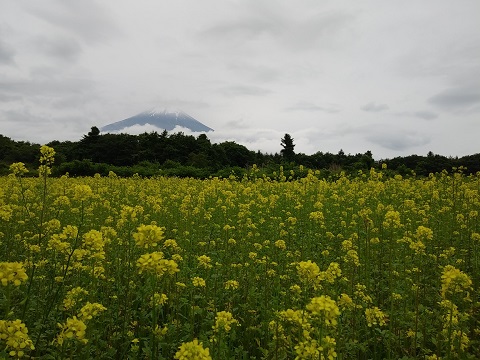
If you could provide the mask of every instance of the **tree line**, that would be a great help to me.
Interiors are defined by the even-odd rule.
[[[461,157],[447,157],[429,152],[426,156],[414,155],[390,159],[374,160],[372,152],[345,154],[342,149],[336,154],[320,151],[310,155],[295,152],[294,140],[288,133],[281,139],[279,145],[279,153],[270,154],[251,150],[233,141],[228,141],[212,144],[205,133],[195,136],[182,133],[152,132],[138,135],[101,133],[97,127],[92,127],[90,131],[78,141],[53,141],[47,144],[55,149],[56,153],[53,175],[59,176],[68,173],[74,176],[107,175],[111,171],[121,176],[129,176],[136,173],[143,176],[165,175],[170,176],[205,178],[212,176],[227,177],[231,175],[242,176],[255,164],[265,174],[269,176],[277,172],[281,165],[286,172],[301,165],[306,168],[321,171],[325,176],[342,171],[353,173],[372,168],[379,168],[385,163],[390,171],[406,176],[414,174],[422,176],[462,166],[470,173],[480,172],[480,154]],[[0,134],[0,175],[8,174],[10,163],[24,162],[34,175],[38,162],[40,145],[23,141],[16,141]]]

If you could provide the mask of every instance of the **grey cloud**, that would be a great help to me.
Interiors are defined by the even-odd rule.
[[[275,33],[281,27],[280,23],[270,20],[256,18],[258,19],[244,19],[212,26],[200,34],[208,37],[221,38],[230,38],[228,39],[237,38],[250,38],[258,36],[263,33]]]
[[[459,110],[463,111],[467,111],[476,106],[480,105],[480,91],[478,88],[468,87],[455,87],[443,91],[435,95],[428,99],[428,102],[442,109],[455,111]]]
[[[362,107],[361,109],[368,112],[380,112],[389,109],[389,106],[385,104],[375,104],[374,102],[370,102]]]
[[[34,141],[38,143],[47,143],[54,140],[78,140],[92,125],[86,123],[85,119],[77,116],[71,116],[53,115],[49,112],[43,112],[36,109],[34,110],[28,107],[22,107],[21,109],[15,110],[9,110],[0,112],[0,116],[2,119],[2,131],[5,135],[17,140]]]
[[[231,85],[233,86],[228,86],[220,88],[219,92],[227,96],[245,96],[243,95],[252,96],[264,96],[273,92],[271,90],[256,86],[236,85]]]
[[[248,128],[248,124],[242,119],[238,119],[240,120],[234,120],[226,122],[224,127],[227,129],[246,129]]]
[[[26,80],[6,81],[0,83],[0,94],[4,96],[21,96],[25,97],[38,96],[51,96],[62,97],[68,94],[76,94],[83,93],[92,88],[93,82],[85,79],[73,78],[66,78],[61,79],[39,78]]]
[[[383,132],[378,132],[373,134],[366,137],[366,139],[387,149],[398,151],[404,151],[412,147],[421,146],[428,144],[431,140],[429,136],[426,136],[420,133],[407,131],[393,130],[395,131]]]
[[[337,113],[341,111],[341,109],[338,105],[332,104],[330,104],[322,106],[314,104],[307,102],[300,102],[290,107],[286,108],[286,111],[299,111],[316,112],[318,111],[330,113]]]
[[[428,111],[416,111],[412,112],[402,112],[396,113],[396,115],[404,117],[414,117],[426,120],[433,120],[437,118],[438,118],[438,114]]]
[[[438,118],[438,115],[432,112],[428,111],[417,111],[413,113],[415,117],[421,118],[427,120],[432,120]]]
[[[23,98],[19,95],[11,95],[7,93],[1,93],[0,91],[0,103],[12,102],[13,101],[21,100]]]
[[[192,109],[198,110],[199,109],[207,109],[211,106],[209,104],[203,101],[196,101],[179,99],[177,98],[173,99],[161,97],[155,97],[150,100],[146,102],[144,108],[140,109],[139,108],[139,112],[144,111],[147,109],[154,107],[158,107],[173,108],[188,112]]]
[[[267,9],[255,2],[249,2],[244,14],[237,15],[237,19],[223,20],[218,24],[210,27],[200,33],[201,37],[224,41],[229,44],[250,41],[262,37],[269,43],[273,42],[285,49],[296,51],[300,51],[314,49],[321,41],[323,45],[333,44],[336,36],[346,30],[345,24],[352,24],[353,16],[345,11],[313,11],[294,17],[287,9],[283,9],[276,4]]]
[[[284,28],[282,36],[285,45],[294,50],[306,50],[314,48],[320,43],[325,47],[334,46],[335,39],[347,29],[346,24],[352,23],[354,19],[352,15],[346,12],[320,12],[308,18],[290,24]]]
[[[31,13],[51,24],[78,36],[87,43],[107,41],[118,36],[121,32],[121,28],[116,24],[111,16],[101,4],[92,0],[74,1],[50,0],[50,6],[46,6],[42,3],[31,10]]]
[[[13,48],[7,44],[1,39],[0,40],[0,64],[9,65],[13,64],[14,62],[14,58],[15,52]]]
[[[35,46],[42,52],[52,57],[66,61],[71,62],[76,60],[81,53],[82,49],[79,43],[73,38],[58,38],[52,39],[43,37],[35,39]]]
[[[16,126],[21,127],[23,126],[26,127],[33,125],[37,123],[41,123],[44,124],[47,119],[37,114],[33,114],[27,107],[23,107],[15,110],[10,110],[2,111],[2,116],[3,122],[6,122],[4,126],[7,128]]]
[[[281,72],[278,70],[270,66],[261,65],[244,62],[236,62],[228,66],[229,69],[234,72],[239,73],[246,76],[250,79],[254,81],[267,82],[272,82],[279,79],[281,76]]]

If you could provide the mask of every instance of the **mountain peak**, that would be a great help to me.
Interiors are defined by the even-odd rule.
[[[128,128],[137,125],[145,125],[149,124],[163,130],[171,131],[178,127],[186,128],[194,132],[208,132],[213,130],[192,117],[181,110],[172,108],[164,108],[154,107],[137,115],[117,122],[112,123],[102,127],[101,130],[107,132],[123,131],[128,132]]]
[[[157,114],[163,115],[170,114],[174,114],[177,116],[181,114],[186,114],[181,110],[176,108],[170,107],[152,107],[152,108],[142,113],[144,114],[148,114],[152,116],[159,115]]]

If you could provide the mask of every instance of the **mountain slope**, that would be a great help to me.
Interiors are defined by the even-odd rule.
[[[107,132],[119,131],[135,125],[144,125],[149,124],[159,128],[169,131],[173,130],[176,126],[187,128],[194,132],[208,132],[213,130],[184,112],[184,111],[163,109],[162,110],[152,109],[129,118],[103,126],[100,131]]]

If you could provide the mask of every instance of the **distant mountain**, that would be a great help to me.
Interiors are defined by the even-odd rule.
[[[215,131],[184,112],[179,110],[159,109],[154,108],[152,109],[141,113],[132,117],[103,126],[100,130],[104,132],[108,132],[119,131],[135,125],[144,125],[149,124],[159,128],[171,131],[177,126],[189,129],[194,132],[204,132]]]

